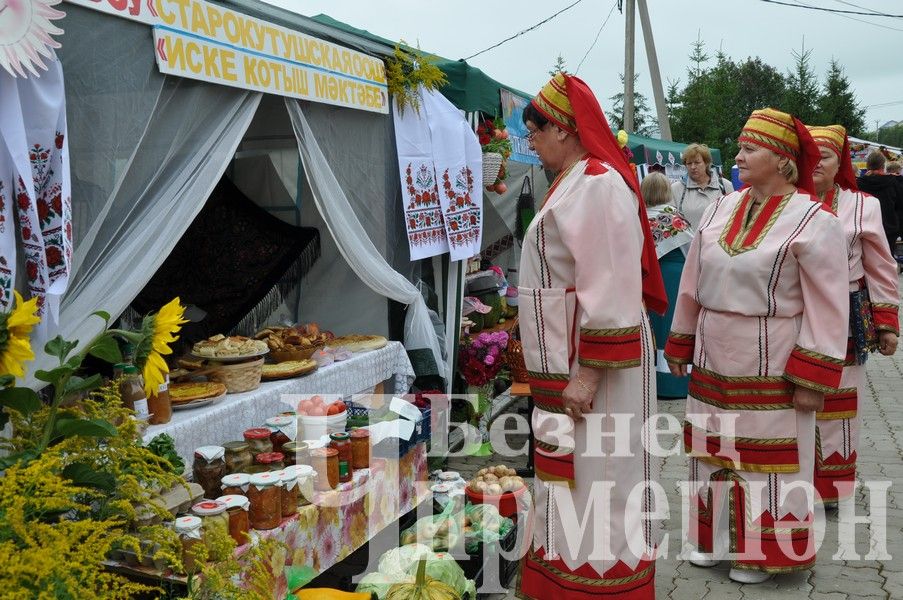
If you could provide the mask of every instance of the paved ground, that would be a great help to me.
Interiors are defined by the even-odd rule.
[[[818,561],[814,570],[778,576],[765,583],[756,585],[740,585],[728,580],[727,566],[701,570],[677,559],[673,555],[658,560],[656,586],[658,600],[765,599],[810,598],[814,600],[877,599],[903,599],[903,459],[903,348],[894,357],[872,356],[867,365],[868,394],[859,402],[862,426],[858,474],[860,481],[891,481],[887,494],[887,552],[891,558],[879,560],[846,560],[834,557],[838,550],[838,515],[836,511],[827,512],[824,542],[818,553]],[[666,526],[672,540],[680,539],[680,500],[676,487],[677,482],[687,476],[687,459],[680,455],[665,459],[659,478],[668,493],[674,516]],[[497,458],[468,458],[449,460],[449,469],[461,471],[465,478],[483,466],[500,462]],[[855,529],[855,548],[863,557],[874,543],[869,525],[857,525]],[[867,493],[860,486],[856,504],[856,515],[867,515],[876,511],[874,501],[870,506]],[[682,420],[684,403],[680,401],[660,401],[660,411],[670,413]],[[510,446],[517,447],[522,443],[523,436],[511,436]],[[526,460],[514,461],[507,459],[508,466],[521,466]],[[492,600],[515,597],[512,591],[506,595],[495,595]],[[511,408],[525,409],[522,403]]]

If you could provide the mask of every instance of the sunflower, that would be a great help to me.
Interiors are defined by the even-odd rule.
[[[24,377],[23,362],[33,360],[35,356],[30,344],[29,336],[34,325],[40,322],[40,318],[36,316],[37,308],[37,297],[32,298],[26,302],[18,292],[14,290],[15,302],[14,308],[11,312],[0,314],[0,374],[7,374],[19,377]]]
[[[162,355],[172,354],[169,344],[174,343],[178,338],[177,334],[183,324],[187,322],[183,317],[185,309],[180,303],[180,299],[177,297],[165,305],[155,314],[146,316],[142,324],[142,331],[144,338],[136,350],[136,357],[139,364],[143,364],[142,368],[146,394],[150,396],[158,391],[160,385],[164,383],[164,375],[170,371]]]

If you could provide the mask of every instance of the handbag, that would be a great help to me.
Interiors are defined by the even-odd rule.
[[[515,229],[515,236],[517,240],[522,242],[527,228],[535,215],[535,200],[532,189],[532,184],[529,175],[524,177],[521,191],[517,201],[517,205]]]
[[[860,283],[860,289],[850,293],[850,329],[855,361],[857,365],[864,365],[870,353],[878,349],[878,337],[868,290],[863,279]]]

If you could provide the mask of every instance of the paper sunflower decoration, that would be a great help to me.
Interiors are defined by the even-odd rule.
[[[64,32],[49,21],[63,18],[66,14],[56,9],[52,5],[60,4],[61,0],[0,0],[0,66],[13,76],[27,77],[26,70],[36,76],[40,75],[36,67],[47,71],[47,66],[41,57],[52,59],[54,55],[51,49],[61,47],[50,35],[59,35]]]

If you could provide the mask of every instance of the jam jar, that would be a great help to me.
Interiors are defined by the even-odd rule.
[[[218,502],[223,502],[226,506],[226,510],[229,520],[229,534],[238,545],[242,545],[248,542],[248,534],[250,529],[249,514],[250,502],[246,496],[238,494],[239,495],[224,495],[217,499]]]
[[[285,472],[292,472],[297,481],[298,491],[298,506],[303,506],[311,503],[313,495],[314,471],[311,465],[299,465],[289,466],[284,469]]]
[[[297,513],[299,492],[297,476],[294,469],[289,468],[273,473],[280,478],[281,486],[281,513],[283,518],[291,516]]]
[[[353,469],[366,469],[370,467],[370,431],[367,429],[360,428],[350,431],[352,450],[352,465]]]
[[[213,546],[217,537],[226,537],[229,533],[229,519],[226,511],[227,509],[225,504],[221,502],[211,500],[207,500],[196,504],[191,508],[194,514],[202,519],[202,529],[205,541],[209,550],[214,550]]]
[[[252,475],[248,489],[247,496],[250,502],[249,518],[251,527],[260,530],[265,530],[277,528],[281,521],[281,496],[280,481],[274,472],[264,472]]]
[[[175,520],[174,529],[180,540],[182,549],[181,555],[184,573],[189,574],[197,573],[198,569],[195,559],[194,549],[197,544],[203,543],[202,529],[202,519],[196,516],[183,516]]]
[[[270,439],[274,452],[283,452],[283,445],[293,440],[297,434],[297,421],[294,416],[280,415],[266,420],[266,424],[271,430]]]
[[[310,462],[309,449],[309,443],[304,441],[291,441],[283,444],[282,452],[284,457],[283,461],[286,466],[304,464],[308,466]]]
[[[316,472],[316,489],[319,491],[326,491],[334,489],[339,485],[339,472],[338,451],[334,448],[316,448],[311,451],[311,465]]]
[[[253,462],[253,455],[251,454],[249,442],[244,441],[234,441],[223,444],[225,451],[225,460],[227,473],[246,473]]]
[[[250,454],[254,456],[261,453],[268,453],[273,451],[270,439],[271,432],[269,428],[263,427],[258,428],[253,428],[246,430],[243,434],[244,439],[248,442]]]
[[[222,495],[243,495],[247,492],[247,488],[250,480],[250,475],[243,473],[235,473],[224,476],[221,480]]]
[[[224,460],[224,448],[220,446],[203,446],[195,449],[193,467],[193,480],[204,488],[205,498],[211,499],[219,496],[222,476],[226,475],[226,466]]]
[[[282,470],[284,466],[283,461],[284,455],[279,452],[271,452],[269,453],[262,453],[255,456],[255,462],[269,471],[277,471]]]
[[[353,478],[352,455],[352,448],[349,434],[345,432],[330,433],[330,446],[338,451],[339,483],[350,482]]]

